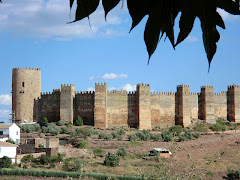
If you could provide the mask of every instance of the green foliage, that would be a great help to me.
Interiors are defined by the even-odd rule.
[[[49,168],[55,168],[56,166],[56,164],[51,162],[49,166]]]
[[[150,140],[151,136],[151,133],[147,130],[142,130],[144,131],[139,131],[136,133],[136,137],[137,136],[139,140],[143,141],[147,141]]]
[[[111,167],[114,167],[119,166],[120,159],[118,155],[113,153],[108,153],[108,154],[105,159],[104,161],[104,165]]]
[[[65,125],[66,127],[71,128],[71,124],[70,123],[66,123]]]
[[[15,144],[15,141],[12,139],[10,138],[5,141],[9,143]]]
[[[224,125],[220,123],[217,123],[212,125],[208,128],[211,129],[213,131],[225,131],[226,128],[225,125]]]
[[[179,137],[179,141],[182,142],[186,140],[187,139],[185,135],[184,134],[180,134]]]
[[[135,141],[131,141],[127,143],[129,145],[127,146],[133,147],[142,146],[142,143],[140,142]]]
[[[50,157],[47,156],[43,154],[37,158],[33,159],[32,162],[36,163],[38,165],[46,165],[50,163]]]
[[[42,129],[42,133],[50,133],[51,135],[55,135],[55,136],[59,134],[61,130],[61,129],[54,124],[48,124],[48,126],[47,127],[43,126]]]
[[[82,149],[87,149],[89,145],[89,142],[81,142],[74,147]]]
[[[83,120],[79,115],[78,118],[76,120],[76,124],[74,125],[78,126],[82,126],[83,124]]]
[[[39,124],[37,123],[33,125],[33,131],[35,131],[35,132],[40,130],[41,128]]]
[[[6,156],[2,156],[4,157],[0,158],[0,169],[5,168],[11,168],[12,167],[12,163],[11,158],[10,158]]]
[[[113,138],[114,137],[110,134],[106,134],[104,139],[107,140],[112,140]]]
[[[34,158],[32,154],[27,154],[29,155],[25,155],[22,159],[22,162],[29,162],[33,161]]]
[[[137,138],[136,134],[130,134],[129,136],[128,134],[128,139],[129,141],[134,142],[138,139]]]
[[[65,125],[65,121],[61,120],[56,123],[58,126],[62,126]]]
[[[68,128],[65,126],[66,127],[61,127],[60,130],[60,134],[66,134],[68,132]]]
[[[97,149],[93,149],[94,156],[97,157],[95,156],[104,157],[106,155],[106,151],[105,150],[100,148],[95,148]]]
[[[170,131],[173,135],[178,136],[183,130],[182,126],[180,125],[175,125],[169,128],[169,133]]]
[[[200,134],[196,132],[197,133],[193,133],[193,137],[197,139],[200,137]]]
[[[207,132],[208,130],[208,126],[205,124],[200,123],[196,123],[194,127],[193,128],[194,131],[201,132]]]
[[[122,135],[118,135],[117,138],[118,141],[122,141],[123,137]]]
[[[197,17],[200,21],[203,36],[203,42],[210,67],[211,61],[217,50],[217,43],[220,39],[220,35],[218,31],[217,26],[225,29],[225,24],[217,9],[223,9],[229,13],[235,15],[240,15],[239,5],[239,1],[224,0],[218,1],[170,1],[146,1],[128,0],[127,5],[128,11],[132,19],[132,26],[130,31],[137,26],[147,14],[148,18],[145,28],[144,35],[144,39],[150,59],[152,55],[155,51],[159,42],[165,34],[167,39],[168,38],[174,48],[188,37],[193,28],[194,22]],[[87,17],[95,11],[99,5],[99,2],[102,2],[105,13],[105,19],[110,10],[111,11],[121,0],[107,1],[93,0],[90,5],[88,1],[81,1],[76,8],[76,14],[74,22],[81,20]],[[176,43],[174,32],[176,28],[174,28],[174,24],[179,24],[179,33]],[[179,23],[175,22],[176,18],[179,13],[180,17]],[[70,0],[70,10],[74,2],[74,0]],[[215,18],[208,18],[213,17]]]
[[[44,148],[44,145],[43,144],[39,144],[39,148]]]
[[[162,140],[162,136],[159,132],[158,134],[151,134],[151,140],[156,141],[158,141]]]
[[[45,116],[42,120],[42,123],[48,123],[48,120]]]
[[[122,128],[120,129],[116,132],[120,135],[124,135],[125,133],[124,129]]]
[[[98,139],[105,139],[106,138],[106,134],[102,132],[100,132],[98,136]]]
[[[26,133],[30,133],[34,131],[34,127],[31,125],[25,124],[21,126],[21,130]]]
[[[111,134],[113,138],[114,139],[118,137],[120,135],[118,133],[114,131],[114,132],[111,133]]]
[[[162,139],[166,142],[168,142],[173,140],[173,135],[168,131],[166,130],[162,132]]]
[[[28,167],[25,163],[23,166],[23,169],[28,169]]]
[[[67,158],[69,159],[65,159],[63,162],[63,170],[67,171],[80,172],[78,171],[82,172],[82,167],[83,169],[84,162],[78,159],[74,158]]]
[[[117,151],[117,155],[123,157],[125,157],[127,154],[127,149],[124,147],[119,147]]]
[[[231,180],[235,180],[240,179],[240,170],[234,170],[236,171],[229,169],[228,168],[227,175],[228,179]]]
[[[90,127],[87,127],[83,128],[75,128],[74,130],[71,134],[72,137],[74,137],[82,135],[84,138],[85,140],[88,136],[89,137],[95,133],[95,131]]]
[[[191,140],[193,139],[193,135],[191,131],[190,130],[186,130],[185,133],[185,135],[186,139]]]

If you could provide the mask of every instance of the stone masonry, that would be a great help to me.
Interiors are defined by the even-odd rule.
[[[150,84],[137,84],[136,91],[132,92],[122,91],[108,91],[106,83],[95,83],[95,92],[75,92],[75,86],[72,84],[68,85],[62,84],[60,89],[54,89],[53,92],[41,93],[41,74],[40,69],[20,68],[14,68],[12,80],[12,110],[15,114],[16,122],[26,122],[41,121],[43,117],[47,117],[50,122],[56,122],[60,120],[67,122],[72,123],[80,116],[86,125],[92,125],[99,128],[105,128],[119,126],[128,126],[141,129],[152,129],[156,127],[166,128],[176,124],[187,127],[191,124],[191,119],[200,119],[210,123],[215,123],[217,119],[227,119],[233,122],[240,122],[240,87],[235,85],[228,87],[228,92],[214,93],[214,86],[201,86],[201,93],[191,93],[189,85],[183,85],[177,86],[177,92],[150,92]]]

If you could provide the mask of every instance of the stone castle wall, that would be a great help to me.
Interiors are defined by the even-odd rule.
[[[191,93],[189,85],[183,85],[177,86],[177,92],[150,92],[150,84],[137,84],[136,91],[132,92],[122,91],[108,91],[106,83],[95,83],[95,92],[75,92],[75,86],[71,84],[66,86],[62,84],[60,89],[57,89],[50,93],[41,93],[41,78],[39,69],[14,69],[13,71],[13,110],[16,114],[16,119],[23,123],[24,118],[27,122],[36,121],[41,121],[45,116],[51,122],[55,122],[61,120],[72,123],[79,115],[86,125],[92,125],[99,128],[105,128],[117,126],[128,126],[141,129],[151,129],[157,127],[165,128],[177,124],[187,127],[191,124],[191,119],[202,119],[209,123],[215,123],[217,119],[227,119],[233,122],[240,122],[240,87],[235,85],[228,87],[228,92],[214,93],[214,86],[201,86],[201,93]]]

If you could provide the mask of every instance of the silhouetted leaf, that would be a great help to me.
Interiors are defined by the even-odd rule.
[[[105,20],[107,15],[114,7],[118,6],[116,5],[121,1],[119,0],[102,0],[103,8],[104,6],[105,16]]]
[[[130,15],[132,19],[132,25],[130,31],[131,33],[131,30],[139,24],[144,17],[146,15],[150,12],[151,6],[152,4],[152,7],[154,3],[153,2],[149,2],[149,0],[128,0],[127,3],[128,8]]]
[[[91,14],[96,10],[99,4],[99,0],[77,0],[77,6],[75,20],[72,22],[75,22],[89,16]]]
[[[75,0],[70,0],[70,11],[72,7]]]
[[[240,14],[239,5],[239,1],[233,2],[235,1],[229,0],[220,0],[216,1],[218,2],[218,7],[222,9],[223,9],[228,12],[235,15],[239,15]]]

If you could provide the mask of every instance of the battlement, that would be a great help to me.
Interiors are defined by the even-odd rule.
[[[127,91],[125,90],[120,91],[114,90],[110,91],[107,92],[110,94],[127,94]]]
[[[200,93],[192,92],[190,92],[190,95],[200,95]]]
[[[215,96],[224,96],[228,93],[224,91],[223,91],[220,93],[214,93]]]
[[[61,87],[67,87],[76,86],[74,84],[61,84]]]
[[[183,88],[183,87],[187,88],[191,87],[188,85],[178,85],[177,88]]]
[[[238,88],[240,87],[239,85],[231,85],[227,87],[229,88],[227,89],[231,89]]]
[[[201,86],[201,89],[213,89],[215,87],[213,86]]]
[[[159,93],[161,95],[175,95],[176,93],[171,91],[169,92],[156,92]]]
[[[18,67],[17,68],[13,68],[14,71],[21,70],[35,70],[40,71],[40,68],[30,68],[26,67],[22,68]]]
[[[136,93],[136,91],[130,91],[129,90],[128,95],[135,95]]]
[[[150,85],[151,84],[147,84],[141,83],[142,84],[137,84],[137,87],[149,87]]]
[[[102,83],[95,83],[95,86],[106,86],[108,84],[104,82],[105,83],[100,82]]]
[[[41,92],[42,97],[43,96],[48,95],[52,95],[60,93],[56,91],[57,92]]]
[[[75,94],[78,95],[92,95],[96,92],[92,91],[76,91]]]

